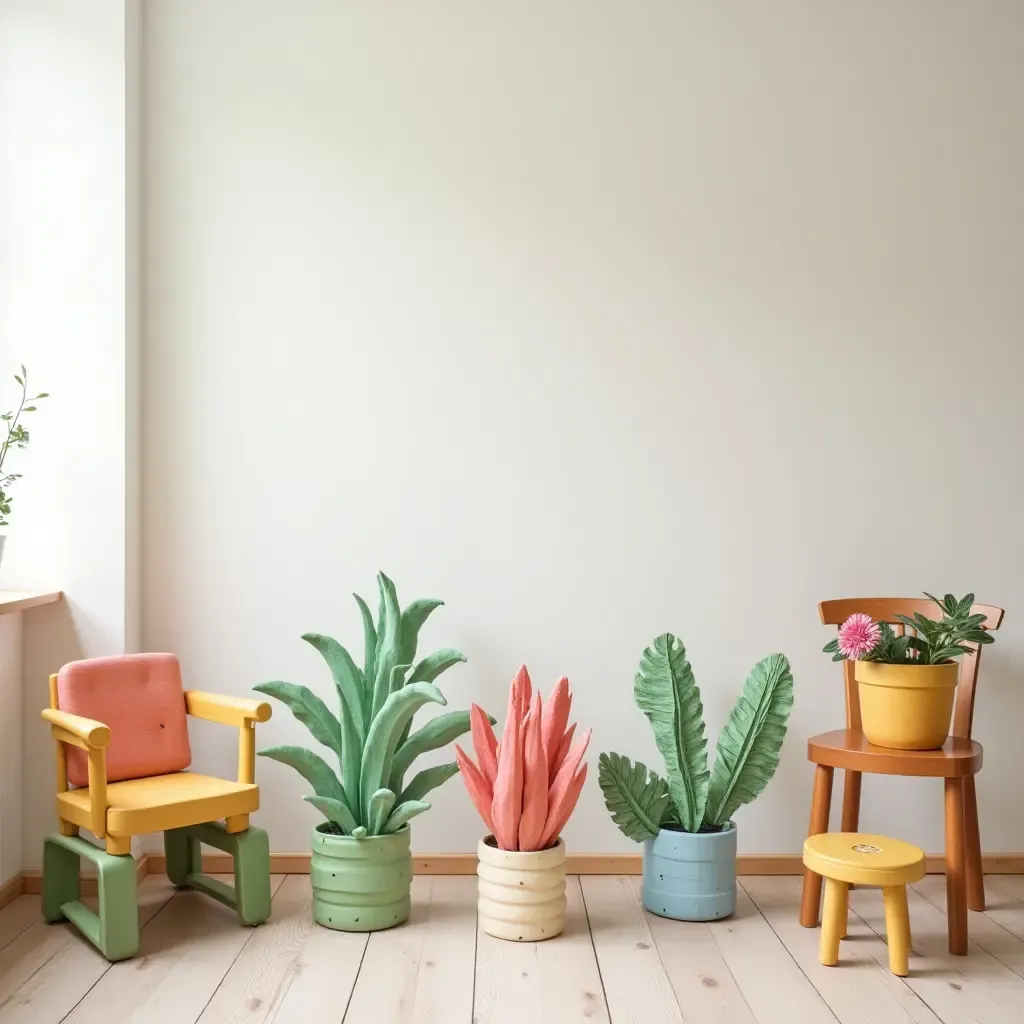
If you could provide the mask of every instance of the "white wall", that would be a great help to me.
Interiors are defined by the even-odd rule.
[[[25,614],[24,663],[25,791],[24,867],[38,867],[43,832],[53,827],[53,752],[38,712],[47,702],[46,676],[68,659],[123,652],[131,639],[126,600],[139,565],[128,534],[138,504],[129,509],[133,468],[126,441],[137,433],[137,317],[132,312],[136,257],[126,244],[136,215],[130,183],[134,140],[126,112],[129,93],[137,87],[137,71],[125,58],[137,25],[137,3],[111,0],[0,0],[0,394],[11,398],[17,364],[26,363],[33,383],[52,395],[34,416],[31,448],[16,454],[25,478],[17,483],[9,539],[0,576],[5,587],[63,589],[67,601]]]
[[[806,735],[842,724],[841,675],[823,654],[815,602],[825,597],[969,590],[1010,610],[984,671],[975,728],[987,751],[979,788],[986,850],[1024,850],[1024,821],[1014,779],[1024,704],[1024,578],[1018,534],[1022,500],[1022,228],[1024,7],[1014,2],[720,3],[459,2],[359,4],[322,0],[151,0],[147,7],[144,645],[180,652],[191,685],[245,693],[258,681],[280,677],[331,692],[326,670],[298,634],[324,630],[361,649],[353,589],[369,593],[378,566],[394,576],[402,598],[445,597],[425,643],[461,647],[470,661],[444,678],[452,707],[476,700],[501,714],[508,680],[522,660],[546,688],[564,671],[575,685],[577,717],[595,729],[594,753],[611,748],[656,762],[647,722],[632,706],[631,679],[643,645],[665,628],[686,639],[715,735],[750,664],[774,649],[792,657],[798,694],[783,764],[768,793],[739,817],[743,851],[798,851],[806,826],[812,772],[804,760]],[[941,792],[936,782],[870,781],[862,824],[942,849]],[[303,850],[316,815],[299,800],[304,784],[282,765],[261,764],[265,824],[276,850]],[[471,850],[481,828],[457,780],[414,827],[418,850]],[[576,851],[630,849],[606,816],[594,778],[567,833]],[[232,772],[235,737],[213,727],[194,733],[198,766]],[[260,732],[262,744],[303,741],[304,731],[283,710]]]

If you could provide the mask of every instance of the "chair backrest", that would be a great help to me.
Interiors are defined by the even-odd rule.
[[[867,614],[876,621],[892,624],[899,635],[904,635],[907,628],[894,617],[901,615],[912,617],[916,612],[931,620],[941,616],[939,608],[927,598],[852,598],[824,601],[819,604],[819,612],[822,624],[839,626],[851,615],[857,613]],[[971,738],[976,686],[982,648],[976,644],[969,644],[975,654],[961,657],[955,709],[951,735],[962,738]],[[847,661],[843,663],[845,683],[846,728],[861,728],[861,719],[858,688],[854,678],[854,663]],[[972,614],[983,614],[987,617],[981,626],[987,630],[999,629],[1005,610],[997,607],[975,603],[972,607]]]
[[[111,729],[111,741],[106,750],[107,781],[111,782],[171,773],[187,768],[191,761],[185,700],[178,660],[173,654],[146,653],[80,660],[63,665],[57,677],[56,704],[62,710],[104,723]],[[74,785],[87,786],[88,772],[85,752],[69,745],[67,749],[68,780]]]

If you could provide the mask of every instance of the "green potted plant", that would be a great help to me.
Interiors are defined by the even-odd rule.
[[[424,797],[459,771],[456,761],[424,769],[409,779],[405,778],[418,755],[442,748],[471,729],[469,711],[443,713],[411,732],[412,717],[424,704],[447,704],[435,681],[448,668],[467,659],[458,651],[444,648],[416,661],[418,632],[429,615],[444,602],[433,599],[417,600],[401,611],[393,582],[381,572],[378,576],[380,600],[376,623],[364,599],[354,594],[363,619],[365,654],[363,668],[358,668],[347,650],[333,638],[311,633],[301,637],[320,652],[331,671],[340,704],[338,717],[308,687],[277,681],[256,685],[255,690],[283,701],[318,741],[338,759],[340,776],[318,753],[300,746],[277,746],[258,753],[293,767],[310,783],[315,793],[303,797],[327,819],[313,829],[311,869],[314,919],[323,926],[346,931],[375,931],[405,922],[409,915],[412,874],[409,820],[431,807]]]
[[[20,402],[17,409],[4,413],[0,417],[7,429],[7,435],[0,443],[0,564],[2,562],[11,508],[12,498],[9,492],[11,485],[22,476],[18,473],[5,472],[4,467],[11,448],[26,449],[30,441],[30,434],[21,421],[21,415],[37,411],[36,402],[49,397],[46,392],[41,392],[29,399],[27,392],[27,383],[28,377],[26,369],[22,364],[19,374],[13,375],[21,390]]]
[[[987,616],[983,613],[973,614],[974,594],[959,599],[947,593],[943,600],[926,593],[942,614],[935,620],[920,614],[895,616],[910,631],[898,636],[889,623],[878,623],[865,613],[852,614],[840,627],[837,636],[822,649],[833,656],[833,661],[854,660],[854,677],[857,683],[864,735],[872,744],[890,748],[916,750],[939,749],[947,739],[959,673],[958,657],[974,655],[971,644],[986,645],[995,640],[982,626]]]
[[[668,632],[658,637],[645,651],[634,681],[634,701],[649,719],[658,749],[665,761],[666,777],[617,753],[602,753],[599,758],[599,784],[613,821],[628,838],[644,843],[642,902],[651,913],[680,920],[707,921],[729,916],[735,909],[736,826],[731,819],[738,808],[759,796],[776,771],[793,701],[793,681],[788,660],[781,654],[772,654],[754,666],[718,740],[715,766],[708,770],[702,700],[681,640]]]

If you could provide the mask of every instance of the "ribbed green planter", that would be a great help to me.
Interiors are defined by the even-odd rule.
[[[312,833],[311,877],[314,918],[317,923],[336,930],[366,932],[386,929],[405,922],[410,915],[410,892],[412,873],[409,826],[405,825],[397,833],[359,839],[321,832],[317,826]]]

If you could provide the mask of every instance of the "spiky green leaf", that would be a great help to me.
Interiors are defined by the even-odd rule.
[[[341,724],[320,698],[304,686],[278,681],[271,681],[254,686],[255,691],[271,696],[281,701],[289,707],[296,719],[306,726],[313,737],[320,743],[330,748],[340,757],[342,752]]]
[[[359,608],[362,620],[364,633],[364,666],[363,673],[365,706],[369,707],[372,702],[372,687],[375,674],[377,639],[377,634],[374,622],[369,608],[363,598],[357,594],[352,594]]]
[[[669,792],[676,806],[683,829],[692,832],[699,831],[707,799],[709,775],[701,698],[681,639],[667,632],[656,638],[652,647],[646,648],[634,682],[634,701],[651,723],[657,746],[665,761]]]
[[[776,771],[793,701],[793,680],[788,659],[782,654],[773,654],[759,662],[748,677],[738,701],[719,737],[714,768],[711,778],[705,820],[708,824],[721,826],[728,822],[737,809],[759,796]]]
[[[383,829],[383,834],[391,834],[398,831],[413,817],[430,809],[431,805],[429,802],[412,800],[402,803],[395,807]]]
[[[369,805],[369,814],[367,824],[367,834],[371,836],[380,835],[395,803],[396,797],[391,790],[383,788],[376,791],[371,797]]]
[[[364,684],[361,671],[355,664],[346,648],[333,638],[318,633],[305,633],[301,638],[315,648],[325,660],[332,674],[337,692],[343,704],[342,714],[350,714],[358,724],[361,737],[365,735],[365,731],[368,726],[368,710],[365,703]]]
[[[393,669],[400,663],[401,639],[401,619],[397,595],[394,584],[382,571],[377,577],[381,593],[381,618],[378,624],[377,653],[370,720],[373,721],[390,695],[390,686]]]
[[[443,649],[433,653],[422,659],[415,665],[407,682],[415,682],[420,681],[433,682],[441,674],[456,664],[466,662],[466,657],[459,651],[452,649]]]
[[[399,803],[411,800],[421,800],[424,796],[435,788],[443,784],[460,771],[456,761],[435,766],[421,771],[414,776],[409,784],[402,792],[399,798]]]
[[[433,718],[401,743],[394,756],[388,786],[397,792],[402,792],[404,776],[417,757],[426,752],[444,747],[471,730],[470,711],[456,711],[439,715]],[[492,725],[496,724],[494,717],[488,716]]]
[[[357,824],[351,810],[345,802],[340,800],[324,797],[306,795],[302,798],[314,806],[324,815],[326,819],[342,828],[344,832],[350,835],[356,830]]]
[[[656,836],[669,808],[673,807],[667,782],[640,762],[632,763],[627,757],[611,752],[600,754],[598,780],[608,810],[614,822],[627,838],[640,842]]]
[[[312,751],[297,746],[283,745],[259,751],[260,756],[267,757],[289,766],[301,774],[312,785],[316,796],[344,802],[345,794],[341,783],[334,772],[324,760]]]
[[[412,664],[415,658],[418,644],[418,634],[426,620],[433,611],[445,604],[442,600],[429,598],[415,600],[401,614],[401,645],[399,657],[402,662]]]

